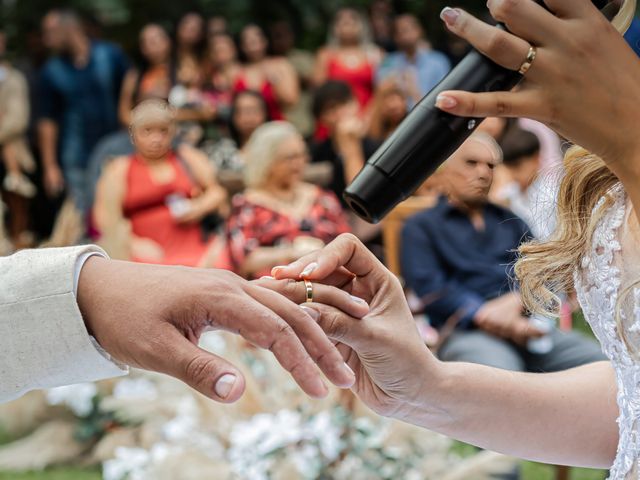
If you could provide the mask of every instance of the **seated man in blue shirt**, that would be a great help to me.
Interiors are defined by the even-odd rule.
[[[376,83],[392,81],[405,92],[409,108],[411,108],[446,76],[451,68],[450,62],[444,54],[430,48],[419,20],[412,14],[403,14],[396,17],[394,21],[394,40],[398,48],[397,52],[387,55],[376,73]]]
[[[514,282],[512,268],[520,244],[530,238],[528,226],[513,213],[489,202],[488,195],[493,179],[494,168],[501,160],[502,152],[491,136],[477,132],[446,162],[440,175],[446,196],[442,196],[434,208],[421,212],[408,220],[402,232],[402,271],[408,286],[420,297],[433,324],[446,338],[439,352],[442,360],[472,362],[515,371],[545,372],[562,370],[605,359],[597,344],[576,333],[565,333],[547,325],[546,329],[539,329],[531,323],[525,312]],[[543,342],[531,342],[544,336]]]

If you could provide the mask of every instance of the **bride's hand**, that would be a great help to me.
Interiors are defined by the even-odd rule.
[[[500,30],[481,21],[461,9],[445,9],[441,15],[449,30],[468,41],[480,51],[499,64],[509,69],[518,70],[526,58],[531,45],[537,46],[537,56],[517,91],[488,93],[442,92],[437,103],[441,109],[457,115],[480,117],[496,116],[533,118],[546,124],[570,140],[603,158],[615,172],[618,163],[635,161],[640,149],[638,136],[632,133],[640,121],[640,61],[619,33],[593,5],[590,0],[544,0],[551,13],[532,0],[489,0],[488,5],[493,17],[506,25],[511,33]]]
[[[307,308],[316,312],[319,324],[337,344],[347,363],[356,374],[356,381],[352,389],[367,405],[379,414],[399,418],[409,418],[411,410],[420,403],[420,391],[438,370],[439,363],[426,347],[420,336],[404,296],[400,283],[355,236],[347,234],[339,237],[322,250],[308,255],[286,267],[277,267],[272,274],[278,279],[295,279],[303,277],[311,281],[340,287],[351,295],[368,303],[370,310],[363,318],[357,319],[335,308],[319,303],[306,304]]]

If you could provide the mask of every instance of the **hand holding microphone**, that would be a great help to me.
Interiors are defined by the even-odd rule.
[[[546,8],[532,0],[489,0],[488,5],[492,15],[507,28],[488,25],[463,10],[446,8],[442,15],[448,29],[470,42],[476,48],[431,92],[419,103],[391,137],[379,149],[345,192],[345,198],[354,211],[367,220],[377,222],[397,204],[412,194],[418,186],[448,158],[473,131],[482,119],[489,116],[528,117],[544,122],[567,138],[600,156],[611,165],[625,165],[624,159],[633,158],[639,148],[631,128],[638,123],[638,108],[627,99],[640,97],[640,61],[616,29],[626,31],[635,10],[635,1],[544,0]],[[639,41],[636,29],[632,28],[628,40],[636,49]],[[523,73],[525,77],[516,91],[509,91],[523,79]],[[616,28],[609,22],[612,18]]]

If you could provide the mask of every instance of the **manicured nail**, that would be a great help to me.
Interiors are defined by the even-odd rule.
[[[356,303],[366,305],[367,303],[366,301],[358,297],[352,295],[350,296],[353,302],[354,301]]]
[[[302,272],[300,275],[301,278],[304,278],[309,276],[318,266],[318,264],[314,262],[314,263],[309,264]]]
[[[273,280],[276,279],[272,276],[263,276],[259,279],[262,280]]]
[[[301,306],[301,309],[311,317],[314,321],[318,321],[319,317],[320,317],[319,312],[318,312],[314,309],[303,306]]]
[[[236,376],[232,374],[226,374],[219,378],[215,385],[215,392],[220,398],[224,399],[228,396],[232,389],[236,381]]]
[[[437,108],[444,109],[449,109],[453,108],[457,106],[457,100],[454,98],[449,96],[443,95],[438,95],[435,105]]]
[[[460,11],[449,7],[445,7],[441,12],[440,17],[448,26],[453,26],[457,20],[460,15]]]
[[[350,375],[355,381],[355,374],[348,364],[346,363],[347,362],[343,363],[343,368],[348,375]]]
[[[270,272],[272,277],[277,277],[277,273],[281,270],[285,269],[287,267],[283,266],[276,266],[272,268],[271,272]]]

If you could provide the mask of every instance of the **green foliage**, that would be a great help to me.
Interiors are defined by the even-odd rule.
[[[129,51],[134,48],[139,28],[148,21],[157,21],[171,29],[179,17],[187,11],[199,11],[208,16],[219,15],[226,17],[233,32],[237,32],[242,25],[252,20],[265,25],[274,20],[289,20],[298,34],[300,46],[315,48],[324,42],[331,17],[337,8],[348,5],[365,10],[372,0],[232,0],[187,0],[173,1],[137,0],[0,0],[0,20],[9,32],[15,51],[24,48],[27,33],[37,30],[42,15],[49,9],[56,7],[72,7],[91,15],[105,26],[105,36],[119,40]],[[450,4],[478,13],[486,12],[485,3],[472,0],[395,0],[394,4],[398,12],[412,12],[422,19],[432,40],[437,44],[443,40],[446,35],[438,16],[441,9]]]
[[[314,48],[322,44],[325,40],[332,15],[339,7],[349,5],[365,10],[372,0],[274,0],[266,2],[261,0],[182,0],[173,2],[152,0],[22,0],[6,2],[0,14],[0,20],[9,33],[14,50],[19,50],[24,47],[27,34],[37,30],[42,15],[48,10],[55,7],[71,7],[93,16],[104,26],[104,35],[117,40],[130,50],[135,46],[137,34],[141,26],[150,21],[160,22],[171,30],[182,14],[193,10],[202,12],[206,16],[221,15],[227,18],[232,32],[236,32],[250,20],[266,25],[275,20],[289,20],[298,34],[300,46]],[[445,34],[438,16],[440,10],[450,2],[446,0],[401,0],[397,2],[397,11],[409,11],[423,19],[431,37],[437,40]],[[454,4],[476,11],[485,3],[469,0],[455,0]]]

